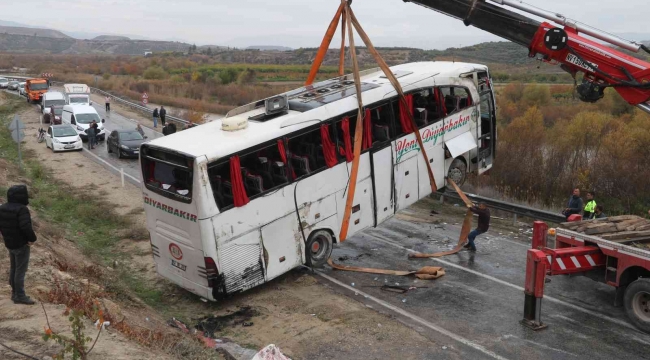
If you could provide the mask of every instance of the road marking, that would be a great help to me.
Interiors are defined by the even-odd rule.
[[[635,331],[640,332],[634,326],[624,321],[604,315],[564,301],[545,295],[543,297],[551,302],[563,305],[577,311],[608,321]],[[525,289],[519,286],[491,276],[461,266],[438,258],[431,258],[431,260],[439,262],[448,266],[453,267],[501,284],[523,292]],[[374,236],[376,240],[384,243],[416,254],[418,252],[407,248],[388,240]]]
[[[87,149],[82,147],[85,153],[92,155],[94,158],[113,169],[119,173],[121,172],[120,169],[114,166],[98,156]],[[126,173],[123,175],[128,177],[140,185],[141,181],[140,180]]]
[[[316,274],[341,287],[359,294],[379,305],[419,323],[424,326],[451,338],[454,340],[481,352],[495,359],[503,360],[507,359],[497,354],[474,342],[438,326],[420,317],[398,307],[379,299],[339,281],[323,273],[319,270],[315,270]]]

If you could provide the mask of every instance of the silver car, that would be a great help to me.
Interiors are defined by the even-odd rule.
[[[8,85],[8,89],[11,90],[18,91],[19,86],[19,82],[17,81],[9,81]]]
[[[20,82],[19,84],[19,88],[18,90],[19,94],[24,96],[26,95],[25,88],[25,82]]]
[[[8,79],[4,78],[0,78],[0,88],[2,88],[6,89],[8,87],[9,83]]]

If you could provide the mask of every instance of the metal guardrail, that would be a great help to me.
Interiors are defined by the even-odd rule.
[[[466,193],[465,195],[474,202],[483,202],[490,208],[509,212],[517,215],[524,216],[539,220],[556,223],[566,222],[565,217],[561,214],[555,213],[548,211],[536,209],[526,206],[506,202],[480,196],[479,195]],[[438,193],[445,197],[461,200],[460,196],[453,192]]]

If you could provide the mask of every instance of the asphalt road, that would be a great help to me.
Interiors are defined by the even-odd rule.
[[[548,325],[547,329],[535,332],[518,323],[523,318],[525,266],[528,236],[495,229],[477,239],[478,252],[472,253],[465,251],[438,259],[408,260],[407,256],[410,251],[430,253],[453,248],[461,226],[448,224],[436,229],[433,224],[411,222],[394,218],[377,228],[368,229],[334,248],[332,259],[341,264],[366,267],[404,270],[430,266],[443,266],[447,274],[435,281],[425,281],[412,278],[339,271],[328,268],[319,273],[346,285],[346,294],[374,308],[388,309],[381,302],[400,309],[407,313],[393,312],[399,319],[440,343],[444,338],[448,344],[446,349],[435,353],[436,357],[472,359],[640,359],[649,358],[650,335],[640,332],[629,323],[623,309],[613,307],[614,288],[583,277],[555,276],[546,286],[542,309],[542,321]],[[429,287],[412,290],[405,294],[396,294],[380,290],[381,284]],[[423,354],[423,358],[430,358],[428,354]]]

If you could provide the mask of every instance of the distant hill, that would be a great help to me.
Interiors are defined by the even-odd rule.
[[[248,50],[252,50],[271,51],[288,51],[292,50],[292,48],[283,46],[265,46],[261,45],[263,46],[249,46],[245,49]]]
[[[92,40],[101,41],[126,41],[131,40],[130,38],[125,36],[109,35],[101,35],[93,38]]]
[[[0,34],[23,35],[27,35],[32,36],[52,38],[65,39],[70,37],[61,32],[56,30],[36,28],[32,28],[9,26],[0,26]]]

